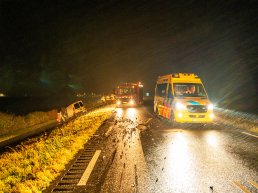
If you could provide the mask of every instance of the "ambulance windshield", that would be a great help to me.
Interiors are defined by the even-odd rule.
[[[207,98],[207,96],[202,84],[194,83],[174,83],[173,86],[174,91],[175,95],[175,97],[203,97]]]
[[[121,87],[117,89],[117,94],[121,95],[134,94],[135,92],[135,88],[133,87]]]

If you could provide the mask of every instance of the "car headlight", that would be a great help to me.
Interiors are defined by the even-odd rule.
[[[178,114],[179,119],[180,118],[184,117],[183,116],[183,115],[180,111]]]
[[[208,106],[208,110],[213,110],[214,109],[214,105],[210,103]]]
[[[115,103],[118,105],[122,104],[121,103],[121,101],[119,100]]]
[[[131,99],[129,102],[130,105],[134,105],[135,103],[135,101]]]
[[[177,110],[181,110],[186,109],[186,106],[181,103],[178,102],[178,104],[177,102],[175,106]]]

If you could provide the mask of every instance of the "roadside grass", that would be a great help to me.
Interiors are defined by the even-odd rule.
[[[52,111],[44,112],[33,112],[28,114],[24,116],[18,116],[10,114],[8,114],[0,112],[0,136],[11,135],[16,133],[20,130],[29,127],[46,122],[50,120],[52,120],[56,119],[57,115],[57,110],[50,110]]]
[[[110,115],[113,109],[112,107],[105,107],[91,112],[76,119],[60,127],[53,130],[49,135],[43,134],[38,137],[30,139],[9,152],[0,155],[0,192],[7,193],[15,193],[20,192],[24,193],[41,192],[48,186],[49,186],[51,181],[55,179],[65,167],[65,166],[92,136],[101,125]]]
[[[86,109],[90,109],[104,104],[101,100],[96,100],[98,101],[84,101],[83,103],[86,108]]]
[[[45,112],[32,112],[24,116],[19,116],[11,114],[0,112],[0,142],[21,134],[36,129],[33,127],[41,126],[57,119],[57,113],[58,113],[56,109],[53,109],[53,110]],[[98,101],[88,101],[84,103],[86,109],[93,108],[99,106],[103,104],[101,100],[96,100]]]
[[[258,134],[258,116],[254,114],[250,114],[231,110],[228,109],[216,108],[215,111],[217,119],[217,121],[225,125],[233,126],[242,129]]]

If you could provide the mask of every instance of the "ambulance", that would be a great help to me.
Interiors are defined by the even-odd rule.
[[[208,123],[212,122],[214,118],[213,109],[213,105],[210,101],[208,97],[207,93],[201,80],[196,74],[192,73],[175,73],[158,77],[155,89],[154,106],[154,112],[158,115],[168,119],[173,123]]]

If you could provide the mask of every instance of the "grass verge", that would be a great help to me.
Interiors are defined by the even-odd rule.
[[[20,130],[25,128],[33,126],[39,124],[44,123],[50,120],[55,120],[57,117],[57,110],[51,110],[53,111],[43,112],[32,112],[25,116],[18,116],[4,113],[0,112],[0,136],[5,136],[15,134]]]
[[[257,115],[240,112],[235,111],[227,109],[217,108],[215,109],[216,117],[217,117],[216,120],[221,123],[225,125],[227,125],[235,127],[246,130],[250,132],[258,134],[258,117]]]
[[[19,116],[11,114],[8,114],[0,112],[0,142],[22,134],[32,130],[34,130],[45,125],[50,124],[57,119],[57,115],[58,111],[54,108],[53,110],[45,112],[32,112],[24,116]],[[91,109],[99,106],[103,104],[101,100],[96,100],[92,101],[86,101],[85,104],[86,109]]]
[[[110,107],[106,107],[91,112],[74,120],[63,126],[54,130],[48,135],[42,135],[39,137],[28,140],[10,152],[2,154],[0,157],[0,192],[9,193],[13,193],[20,192],[24,193],[41,192],[49,185],[51,181],[55,179],[65,167],[65,166],[92,136],[103,122],[105,120],[109,117],[113,109]]]

